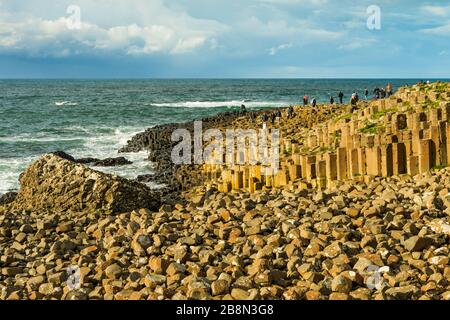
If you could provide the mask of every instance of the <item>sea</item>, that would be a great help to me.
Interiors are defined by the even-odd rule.
[[[240,108],[243,103],[248,109],[271,108],[299,104],[304,94],[325,104],[332,95],[337,101],[337,95],[340,90],[345,94],[345,101],[349,100],[352,93],[356,91],[361,97],[365,88],[372,92],[375,87],[385,87],[387,83],[392,83],[394,89],[400,86],[415,84],[422,79],[226,79],[120,80],[0,80],[0,194],[18,190],[19,186],[18,178],[28,165],[45,153],[62,150],[77,158],[87,157],[104,158],[119,156],[117,151],[135,134],[156,125],[193,120]],[[142,174],[152,174],[155,165],[148,161],[146,152],[131,154],[122,154],[134,164],[118,167],[93,169],[130,178],[134,178]],[[149,187],[160,187],[155,184],[149,183]]]

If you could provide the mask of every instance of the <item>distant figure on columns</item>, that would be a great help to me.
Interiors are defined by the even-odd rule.
[[[252,123],[255,123],[255,119],[256,121],[255,117],[255,113],[254,112],[250,112],[250,118]]]
[[[386,92],[388,97],[390,97],[393,93],[393,88],[391,83],[388,83],[387,87],[386,85]]]
[[[344,104],[343,103],[344,94],[341,92],[340,91],[338,95],[340,103],[340,104]]]
[[[266,113],[264,113],[261,115],[261,119],[263,124],[263,128],[264,130],[267,129],[267,125],[268,117]]]
[[[303,98],[303,102],[304,106],[308,105],[309,99],[309,98],[306,94]]]
[[[293,118],[294,116],[294,110],[292,106],[290,106],[287,111],[288,117],[289,118]]]
[[[241,106],[241,113],[244,114],[247,112],[246,107],[243,103]]]

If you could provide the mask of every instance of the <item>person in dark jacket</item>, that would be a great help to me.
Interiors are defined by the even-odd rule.
[[[292,106],[290,106],[287,111],[288,117],[289,118],[293,118],[294,116],[294,110]]]
[[[263,124],[263,129],[266,129],[267,127],[268,117],[266,113],[263,113],[261,116],[261,120]]]
[[[380,99],[380,89],[377,87],[376,87],[373,92],[376,99]]]
[[[340,104],[343,104],[343,100],[344,96],[343,92],[339,92],[338,96],[339,98]]]

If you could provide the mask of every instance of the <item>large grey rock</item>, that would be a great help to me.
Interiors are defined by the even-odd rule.
[[[79,212],[102,210],[114,213],[125,212],[143,208],[158,210],[160,203],[160,198],[145,185],[116,176],[103,173],[93,170],[83,165],[72,162],[53,154],[47,154],[30,165],[20,178],[21,188],[15,200],[11,205],[13,209],[26,210],[41,210],[53,212],[62,212],[69,210]]]

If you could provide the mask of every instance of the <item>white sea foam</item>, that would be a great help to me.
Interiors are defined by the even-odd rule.
[[[94,157],[102,159],[106,158],[123,156],[134,163],[130,165],[111,167],[93,167],[93,169],[103,172],[118,175],[126,178],[133,179],[140,175],[150,174],[154,172],[153,164],[147,160],[148,156],[147,152],[130,153],[118,154],[118,149],[126,144],[129,139],[137,133],[142,131],[142,128],[132,127],[123,127],[112,130],[108,130],[110,133],[98,133],[98,130],[103,128],[93,128],[69,127],[74,131],[81,129],[87,134],[87,137],[71,138],[57,138],[41,136],[35,137],[31,134],[23,134],[16,137],[10,137],[0,138],[0,141],[33,141],[47,142],[58,141],[69,141],[82,139],[85,143],[75,150],[64,150],[76,158]],[[0,194],[12,191],[18,190],[19,186],[18,176],[34,161],[41,156],[34,156],[32,157],[0,158]],[[147,185],[152,188],[160,188],[161,185],[150,182]],[[104,128],[106,130],[112,128]]]
[[[230,108],[235,107],[240,107],[243,103],[247,107],[251,108],[268,107],[280,107],[289,104],[285,102],[263,101],[251,101],[245,100],[241,101],[235,100],[229,101],[189,101],[181,102],[159,103],[151,103],[152,106],[162,107],[197,108],[209,108],[226,107]]]
[[[26,136],[28,135],[18,135],[20,136],[10,137],[0,137],[0,142],[41,142],[39,143],[54,142],[61,141],[68,142],[79,141],[81,138],[74,137],[70,138],[69,137],[65,138],[57,137],[33,137],[32,135]]]
[[[23,172],[30,163],[37,159],[37,157],[29,157],[21,158],[0,158],[0,194],[3,194],[7,192],[14,191],[18,190],[19,184],[18,179],[21,172]]]
[[[58,106],[74,106],[78,105],[78,103],[67,101],[63,101],[59,102],[55,102],[55,105]]]

